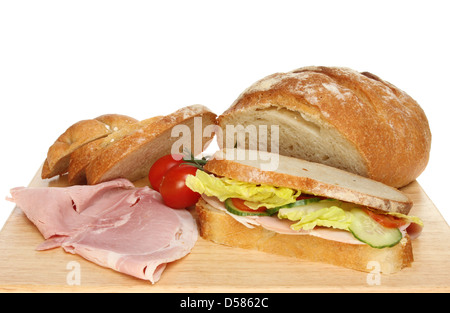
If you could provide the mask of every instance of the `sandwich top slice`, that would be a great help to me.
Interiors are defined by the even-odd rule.
[[[291,256],[314,261],[319,261],[364,271],[372,270],[368,265],[372,261],[378,262],[382,272],[391,273],[411,265],[413,258],[411,240],[418,236],[423,226],[422,221],[417,217],[407,215],[412,207],[412,201],[400,191],[376,181],[325,165],[266,152],[234,149],[220,150],[204,165],[204,171],[198,170],[195,176],[189,176],[186,181],[187,186],[202,195],[196,206],[199,219],[200,232],[202,237],[220,244]],[[267,170],[265,166],[269,160],[278,164],[274,170]]]

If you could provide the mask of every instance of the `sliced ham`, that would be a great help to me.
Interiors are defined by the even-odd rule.
[[[134,192],[134,185],[126,180],[120,179],[97,185],[89,186],[74,186],[62,188],[58,187],[20,187],[11,189],[12,198],[10,200],[16,203],[22,210],[31,222],[35,224],[45,239],[55,236],[68,236],[98,222],[98,219],[101,214],[105,215],[110,211],[114,211],[114,205],[118,202],[120,198],[129,198],[132,202],[134,197],[130,197],[130,192]]]
[[[408,234],[411,240],[413,240],[417,238],[421,235],[423,228],[424,227],[420,225],[415,223],[407,223],[399,228],[401,232],[402,230],[403,235],[404,235]]]
[[[135,188],[132,183],[124,179],[117,179],[112,181],[92,186],[53,187],[39,188],[15,188],[11,190],[12,200],[21,208],[29,219],[35,224],[46,240],[37,249],[42,250],[61,247],[67,252],[77,254],[95,263],[135,277],[148,280],[154,283],[158,281],[167,263],[180,259],[190,252],[198,237],[197,226],[191,214],[185,210],[173,210],[163,204],[160,194],[147,187]]]

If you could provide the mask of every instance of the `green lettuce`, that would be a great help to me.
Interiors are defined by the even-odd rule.
[[[290,226],[294,230],[310,230],[317,226],[331,227],[348,231],[353,216],[349,210],[341,208],[348,205],[336,200],[324,200],[317,202],[302,206],[291,208],[280,209],[278,213],[278,218],[283,219],[288,219],[297,222]]]
[[[393,212],[387,212],[383,214],[385,214],[393,216],[404,219],[412,223],[418,224],[419,225],[423,227],[424,226],[423,222],[419,217],[406,215],[404,214]]]
[[[239,198],[245,200],[245,204],[251,208],[256,210],[260,207],[264,206],[268,208],[274,208],[295,202],[297,197],[302,193],[300,192],[289,188],[281,187],[277,187],[244,182],[222,177],[215,177],[214,175],[210,175],[203,171],[198,170],[195,176],[189,175],[186,179],[186,185],[193,191],[210,196],[215,196],[222,202],[229,198]]]
[[[279,209],[278,218],[283,219],[288,219],[297,223],[291,225],[292,230],[310,230],[317,226],[330,227],[349,231],[349,227],[353,219],[353,214],[351,213],[351,209],[361,209],[361,206],[337,200],[322,200],[318,202],[296,207]],[[414,216],[410,216],[399,213],[390,212],[386,212],[382,214],[395,216],[423,226],[423,223],[420,218]]]

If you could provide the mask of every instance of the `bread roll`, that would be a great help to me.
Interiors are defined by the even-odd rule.
[[[402,90],[372,74],[365,72],[361,73],[348,68],[328,67],[307,67],[284,73],[276,73],[259,80],[243,92],[235,101],[218,119],[224,137],[219,137],[219,146],[233,148],[226,145],[226,137],[236,137],[231,131],[227,134],[227,125],[257,126],[262,125],[279,126],[279,153],[285,155],[325,164],[368,177],[394,187],[402,187],[414,180],[420,175],[427,165],[431,144],[431,134],[426,116],[418,103]],[[247,132],[247,142],[243,144],[234,139],[234,145],[241,147],[247,145],[251,128],[243,129],[234,132]],[[268,130],[268,140],[271,141],[271,134]],[[274,147],[268,145],[269,150]]]
[[[71,154],[76,150],[86,144],[95,140],[106,136],[121,128],[126,125],[137,122],[137,120],[126,115],[114,114],[106,114],[93,119],[89,119],[80,121],[70,126],[64,133],[59,136],[52,146],[48,149],[47,157],[44,163],[41,175],[42,179],[49,178],[67,173]]]

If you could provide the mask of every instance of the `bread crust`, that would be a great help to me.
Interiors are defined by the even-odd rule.
[[[53,177],[57,175],[61,175],[67,172],[70,160],[70,155],[75,151],[84,145],[95,140],[106,136],[125,125],[137,122],[137,120],[129,116],[117,114],[105,114],[93,119],[82,120],[70,126],[64,133],[60,135],[54,143],[49,149],[47,155],[41,174],[42,179]]]
[[[369,273],[373,268],[369,266],[369,262],[378,262],[381,272],[386,274],[395,273],[405,267],[409,267],[413,261],[412,243],[408,235],[398,244],[392,248],[376,249],[366,245],[358,245],[333,241],[307,235],[292,235],[280,234],[260,227],[248,228],[224,213],[213,208],[201,198],[196,205],[196,213],[201,237],[212,242],[233,247],[254,250],[316,262],[322,262]]]
[[[94,184],[120,177],[134,181],[147,175],[152,164],[160,157],[171,152],[172,145],[178,138],[171,136],[172,128],[178,125],[192,123],[191,134],[195,134],[193,127],[193,121],[195,117],[201,117],[203,129],[207,125],[216,125],[216,115],[206,107],[201,105],[192,105],[180,109],[173,113],[163,117],[155,122],[145,126],[121,140],[106,147],[97,157],[93,159],[85,169],[87,182],[89,184]],[[201,148],[204,150],[215,134],[210,132],[209,136],[203,136]],[[191,152],[199,154],[203,151],[193,151],[194,140],[192,140]],[[203,130],[201,128],[202,134],[197,135],[203,135]]]
[[[236,116],[270,108],[282,108],[298,113],[303,113],[338,131],[344,138],[350,142],[362,157],[364,170],[356,173],[395,187],[402,187],[416,179],[425,168],[428,162],[431,145],[431,133],[425,113],[415,100],[403,91],[391,84],[368,72],[361,73],[347,68],[335,67],[307,67],[284,73],[275,73],[258,81],[243,92],[235,101],[217,120],[224,132],[227,124],[233,124]],[[290,151],[279,150],[281,154],[290,155]]]
[[[114,126],[115,131],[107,136],[95,140],[81,147],[73,152],[70,157],[70,161],[68,169],[68,182],[71,184],[85,184],[86,182],[85,170],[89,163],[93,160],[107,147],[111,145],[143,127],[152,123],[162,118],[162,116],[157,116],[139,122],[131,123],[126,125]]]

